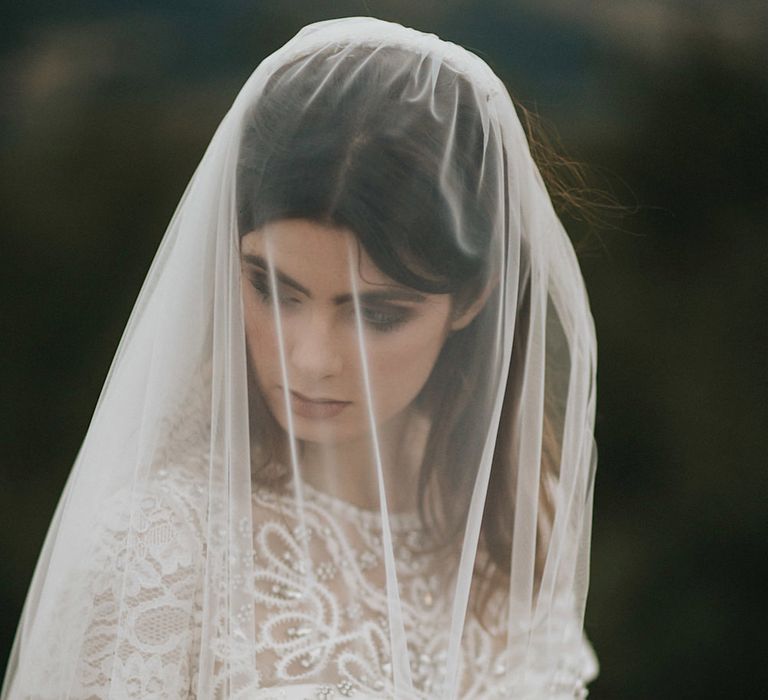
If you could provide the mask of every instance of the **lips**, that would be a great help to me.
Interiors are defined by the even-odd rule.
[[[315,403],[349,403],[349,402],[331,398],[325,397],[310,397],[303,394],[295,390],[291,390],[290,393],[295,397],[303,401]]]
[[[316,419],[325,419],[334,417],[341,413],[352,402],[346,401],[341,401],[326,397],[312,398],[295,391],[291,390],[291,407],[294,414],[307,418]]]

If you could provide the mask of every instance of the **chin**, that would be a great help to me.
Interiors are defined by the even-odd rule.
[[[329,445],[338,444],[352,441],[369,433],[366,420],[358,421],[327,419],[310,419],[294,414],[292,419],[294,435],[298,441]],[[287,434],[289,433],[288,424],[284,412],[276,413],[278,423]]]

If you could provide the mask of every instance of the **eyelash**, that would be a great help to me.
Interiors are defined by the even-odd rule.
[[[410,312],[406,311],[394,314],[372,309],[363,308],[363,316],[364,320],[374,331],[384,333],[389,332],[393,330],[406,322],[410,316]],[[251,283],[263,303],[268,303],[271,298],[271,291],[262,279],[258,278],[251,278]],[[299,301],[291,297],[279,297],[280,304],[297,304]]]
[[[408,313],[396,314],[389,314],[385,312],[369,309],[363,309],[363,316],[366,323],[374,330],[383,333],[391,331],[403,324],[408,320]]]
[[[266,303],[271,299],[271,291],[265,282],[265,281],[259,278],[252,278],[251,283],[262,301]],[[297,299],[290,297],[278,297],[281,304],[293,303],[298,303]]]

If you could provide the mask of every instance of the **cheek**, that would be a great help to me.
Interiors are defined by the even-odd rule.
[[[386,413],[403,408],[413,400],[422,388],[431,373],[446,337],[445,324],[436,321],[428,323],[414,323],[398,332],[394,333],[392,337],[367,343],[372,385],[376,394],[376,401],[382,411]]]
[[[277,360],[278,348],[271,318],[262,305],[246,290],[243,295],[243,304],[245,332],[251,364],[259,379],[264,379],[271,371],[272,366]]]

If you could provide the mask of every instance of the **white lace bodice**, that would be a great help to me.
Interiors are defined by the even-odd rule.
[[[15,697],[36,700],[60,697],[65,682],[71,698],[94,700],[102,698],[176,700],[204,699],[198,693],[199,658],[203,636],[212,642],[214,698],[245,698],[256,700],[326,700],[347,697],[369,700],[396,697],[391,682],[387,601],[379,515],[353,506],[303,484],[305,530],[296,520],[293,490],[258,487],[252,492],[254,573],[246,604],[256,612],[255,648],[242,649],[223,632],[223,622],[204,617],[211,596],[223,594],[205,585],[205,572],[218,565],[206,552],[207,456],[199,447],[208,427],[192,410],[173,429],[151,480],[137,493],[120,492],[101,505],[94,535],[95,555],[82,570],[93,603],[88,610],[71,610],[63,599],[59,624],[52,625],[50,653],[42,661],[36,687]],[[509,673],[504,646],[506,616],[501,608],[487,617],[498,625],[481,625],[470,613],[465,624],[460,673],[463,700],[495,700],[503,698],[570,698],[586,696],[585,683],[596,674],[595,659],[571,611],[563,609],[563,651],[553,663],[551,647],[541,649],[531,642],[524,676]],[[440,566],[424,552],[425,542],[417,514],[397,514],[390,520],[400,596],[416,700],[442,697],[450,600],[440,584]],[[84,615],[87,619],[75,669],[63,669],[56,662],[60,640],[67,640],[67,628]]]
[[[255,569],[252,596],[257,622],[257,647],[244,656],[257,659],[255,666],[236,668],[238,693],[229,697],[297,700],[354,697],[363,699],[395,697],[389,679],[387,612],[378,517],[305,486],[306,537],[289,514],[292,494],[259,489],[253,493]],[[202,512],[202,483],[185,468],[161,470],[160,479],[142,495],[132,534],[128,526],[126,496],[117,495],[105,510],[91,580],[93,603],[76,674],[77,698],[197,698],[196,683],[204,589],[201,575],[205,553]],[[412,669],[417,698],[440,698],[440,683],[444,673],[446,600],[439,590],[439,581],[423,555],[416,515],[401,515],[391,522],[409,650],[418,651],[418,662]],[[561,659],[556,676],[552,676],[549,659],[539,659],[546,675],[547,695],[540,695],[544,676],[530,673],[524,686],[503,685],[505,662],[499,645],[504,617],[500,615],[498,629],[486,629],[473,619],[468,619],[463,647],[462,698],[487,700],[513,697],[583,697],[585,682],[593,672],[587,646],[584,655]],[[302,547],[307,544],[315,577],[308,578],[302,564]],[[225,679],[221,676],[215,697],[224,697]],[[226,653],[230,646],[222,640],[219,653]]]

